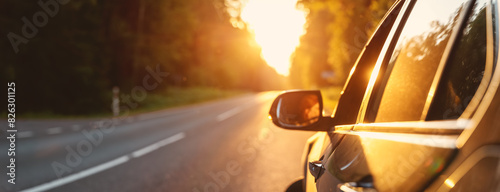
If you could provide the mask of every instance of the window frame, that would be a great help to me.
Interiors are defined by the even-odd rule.
[[[409,0],[404,3],[396,19],[394,26],[391,30],[388,35],[374,67],[371,73],[368,85],[366,88],[358,113],[356,123],[363,123],[365,120],[368,107],[372,102],[371,99],[374,99],[371,96],[374,89],[378,88],[379,84],[379,78],[382,78],[377,74],[382,73],[381,70],[385,70],[385,68],[396,45],[398,39],[401,33],[415,3],[415,1]]]
[[[493,44],[494,40],[493,33],[493,23],[492,19],[493,17],[492,12],[491,1],[486,1],[486,58],[485,69],[483,77],[478,88],[473,96],[472,100],[471,100],[458,119],[470,119],[476,110],[478,106],[484,95],[493,75],[494,46]],[[467,24],[467,19],[471,16],[473,5],[472,3],[478,1],[477,0],[471,1],[466,14],[463,15],[466,16],[460,25],[457,36],[455,37],[453,45],[447,53],[446,60],[442,61],[439,66],[435,76],[426,101],[420,120],[427,121],[429,109],[433,103],[435,94],[443,77],[443,73],[445,69],[451,53],[457,48],[457,42],[462,34],[464,28]]]
[[[405,11],[405,7],[402,6],[410,0],[397,0],[382,19],[377,28],[364,47],[351,70],[342,90],[338,104],[332,113],[332,117],[334,117],[335,121],[334,125],[345,124],[355,124],[357,120],[364,97],[365,91],[368,86],[369,77],[365,77],[365,74],[372,71],[379,56],[380,52],[384,52],[384,46],[387,40],[392,38],[391,33],[399,24],[400,21],[398,20]],[[357,110],[352,111],[350,110],[354,108]]]
[[[404,15],[393,35],[388,38],[386,43],[387,49],[383,49],[375,66],[370,78],[370,83],[366,90],[365,95],[359,113],[357,123],[365,124],[374,123],[382,97],[377,97],[378,90],[386,86],[382,85],[385,71],[396,46],[401,33],[408,18],[412,13],[414,5],[417,1],[408,1],[409,5],[403,8],[405,11]],[[453,50],[456,46],[462,32],[463,28],[467,25],[467,21],[470,16],[475,0],[471,0],[466,2],[465,8],[461,12],[458,20],[458,24],[453,28],[450,38],[442,55],[435,74],[420,118],[418,121],[426,121],[427,115],[434,98],[434,94],[438,86],[447,63]],[[474,95],[472,100],[458,119],[469,119],[472,117],[486,91],[493,74],[493,60],[495,60],[494,49],[495,48],[493,34],[493,23],[491,7],[491,2],[487,1],[486,25],[487,27],[487,51],[485,73],[478,89]],[[445,119],[440,121],[450,121],[450,119]],[[457,119],[451,119],[451,121],[456,121]],[[403,122],[413,122],[411,121],[400,121]]]

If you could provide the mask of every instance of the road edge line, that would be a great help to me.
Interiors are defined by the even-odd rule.
[[[116,166],[122,164],[126,162],[131,159],[126,155],[125,155],[110,161],[85,170],[68,176],[66,177],[60,178],[47,183],[30,188],[22,190],[21,192],[33,192],[44,191],[52,189],[66,184],[86,177],[100,172]]]
[[[23,192],[33,192],[44,191],[56,188],[72,182],[92,175],[111,168],[117,166],[126,162],[133,158],[137,158],[146,154],[169,144],[171,144],[184,138],[185,138],[185,132],[181,132],[148,146],[135,151],[126,155],[124,155],[115,159],[99,165],[90,168],[74,174],[61,178],[33,187],[26,189],[20,191]]]

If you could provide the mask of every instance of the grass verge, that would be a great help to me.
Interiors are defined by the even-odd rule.
[[[131,111],[132,114],[159,110],[169,108],[187,105],[199,103],[214,100],[232,97],[246,93],[248,93],[244,91],[234,90],[223,90],[215,88],[206,87],[202,87],[182,88],[172,87],[162,93],[148,94],[146,99],[139,103],[139,107],[136,109]]]

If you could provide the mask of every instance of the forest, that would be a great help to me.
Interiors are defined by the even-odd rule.
[[[393,0],[299,0],[297,4],[308,12],[307,17],[306,32],[301,38],[300,46],[297,47],[291,58],[290,81],[293,87],[299,88],[312,89],[333,86],[338,86],[342,87],[351,69],[359,54],[385,14],[395,1]]]
[[[233,0],[105,0],[3,0],[0,4],[0,31],[3,36],[0,46],[0,78],[1,82],[15,82],[18,113],[35,113],[44,112],[81,115],[110,111],[112,87],[119,87],[121,93],[128,93],[139,98],[146,94],[168,95],[181,88],[200,87],[224,90],[262,91],[295,88],[317,88],[342,85],[359,53],[382,17],[392,4],[391,0],[374,1],[370,0],[298,0],[297,7],[307,12],[306,32],[301,38],[301,43],[291,57],[290,75],[286,77],[280,75],[262,59],[260,46],[253,39],[253,34],[245,26],[235,27],[230,21],[232,16],[227,11]]]

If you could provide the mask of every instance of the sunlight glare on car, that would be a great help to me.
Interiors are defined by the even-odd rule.
[[[290,58],[291,55],[299,44],[299,38],[305,32],[304,25],[306,21],[304,12],[296,8],[296,1],[292,0],[248,0],[244,6],[241,15],[242,20],[247,23],[254,34],[256,42],[262,47],[262,56],[270,66],[276,69],[278,73],[286,76],[289,74]]]
[[[450,179],[446,179],[445,181],[446,187],[447,185],[450,189],[454,187],[455,186],[455,182]]]

